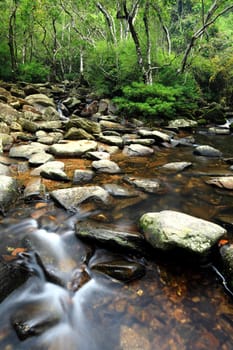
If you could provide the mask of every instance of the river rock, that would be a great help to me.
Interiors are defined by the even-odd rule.
[[[213,185],[217,187],[226,189],[231,190],[233,190],[233,176],[221,176],[223,177],[219,177],[205,181],[208,184]]]
[[[9,149],[12,145],[14,141],[14,139],[12,135],[9,135],[4,133],[0,133],[0,138],[2,145],[3,150],[9,150]]]
[[[151,148],[140,144],[132,144],[128,146],[126,146],[124,147],[123,152],[124,155],[135,157],[140,156],[140,157],[144,156],[148,156],[153,154],[154,152],[155,151]]]
[[[169,142],[171,138],[168,134],[165,133],[158,130],[152,130],[140,129],[139,131],[138,129],[138,134],[143,137],[146,138],[152,138],[158,142]]]
[[[191,128],[199,126],[197,125],[199,124],[195,121],[190,119],[180,118],[178,119],[177,119],[170,121],[167,127],[168,128],[174,129],[185,128]]]
[[[228,128],[214,127],[212,127],[208,129],[208,132],[213,134],[220,135],[229,135],[230,133],[230,129]]]
[[[150,146],[154,144],[155,142],[155,140],[154,139],[144,138],[140,139],[136,139],[130,138],[132,139],[127,138],[129,139],[124,139],[124,144],[127,145],[133,144],[137,144],[145,146]]]
[[[0,211],[4,212],[9,209],[9,208],[17,198],[18,196],[18,186],[17,181],[13,178],[9,176],[4,175],[0,175]]]
[[[145,274],[145,266],[135,261],[130,261],[121,257],[114,256],[108,256],[104,255],[98,259],[95,258],[91,260],[88,266],[91,270],[108,276],[114,279],[124,282],[128,282],[141,277]]]
[[[31,202],[33,200],[44,200],[46,196],[46,190],[44,185],[43,185],[40,177],[36,177],[31,179],[26,183],[23,195],[24,195],[24,200]]]
[[[228,282],[230,287],[233,288],[233,244],[226,244],[220,247],[220,253],[223,263],[224,273]]]
[[[2,164],[0,164],[0,175],[10,176],[8,175],[10,175],[10,171],[9,166]]]
[[[145,236],[146,240],[154,247],[165,251],[177,248],[181,248],[194,253],[203,254],[207,253],[226,232],[226,230],[220,226],[211,222],[198,218],[189,215],[184,213],[168,210],[163,210],[165,211],[148,213],[144,214],[140,219],[140,227]]]
[[[103,186],[105,190],[109,192],[113,197],[127,198],[139,196],[139,192],[131,190],[128,189],[122,186],[116,184],[108,183],[110,184],[106,184]]]
[[[65,143],[61,143],[52,145],[49,149],[49,152],[56,156],[61,157],[78,157],[82,156],[86,153],[91,151],[95,151],[97,148],[97,142],[90,140],[78,140],[76,141],[68,141]]]
[[[10,106],[4,103],[1,103],[0,101],[0,121],[2,121],[6,123],[6,124],[10,126],[12,122],[16,122],[22,115],[22,113],[16,110]]]
[[[81,140],[85,139],[90,140],[94,140],[95,138],[89,133],[83,129],[81,128],[72,127],[65,133],[64,138],[64,139],[73,140]]]
[[[198,146],[195,148],[193,153],[196,155],[210,157],[220,157],[222,156],[222,152],[215,148],[211,146],[207,145],[200,145],[202,146]]]
[[[96,151],[92,152],[88,152],[87,154],[87,157],[94,160],[109,160],[110,158],[110,154],[108,152],[100,151]]]
[[[38,176],[40,175],[45,178],[60,181],[69,181],[69,180],[65,172],[64,171],[64,163],[59,161],[50,161],[34,169],[31,173],[32,176]]]
[[[101,129],[99,123],[79,117],[75,116],[72,116],[69,120],[66,125],[66,128],[67,130],[73,127],[84,129],[86,131],[90,134],[95,135],[99,135],[101,131]]]
[[[160,180],[156,179],[151,179],[136,177],[130,177],[126,176],[122,179],[127,183],[133,185],[142,190],[149,193],[160,193],[162,189],[162,185]]]
[[[0,133],[7,134],[11,133],[10,132],[10,127],[4,122],[0,122]]]
[[[162,166],[161,165],[161,169],[165,170],[174,171],[179,172],[177,171],[182,171],[187,168],[191,166],[193,164],[190,162],[172,162],[165,164]]]
[[[119,147],[122,147],[123,143],[123,139],[119,136],[115,136],[113,135],[111,136],[99,135],[98,138],[99,141],[107,144],[112,145]]]
[[[15,158],[24,158],[29,159],[33,154],[42,152],[47,150],[48,148],[48,146],[47,145],[43,145],[40,143],[36,142],[32,142],[32,143],[25,145],[23,145],[11,147],[9,154],[10,157]]]
[[[84,186],[80,187],[77,187],[55,190],[51,192],[51,197],[67,210],[78,211],[80,206],[83,202],[92,201],[97,207],[99,204],[104,205],[108,205],[110,202],[110,196],[106,190],[99,186]]]
[[[90,182],[93,178],[95,174],[95,172],[91,170],[76,169],[74,172],[73,179],[73,183],[76,184],[86,183]]]
[[[42,112],[48,107],[55,107],[55,105],[52,99],[49,98],[49,97],[44,94],[34,94],[27,96],[25,99],[26,102],[31,105],[35,107],[38,111]]]
[[[19,266],[16,261],[10,262],[6,262],[1,260],[0,263],[0,278],[1,282],[0,287],[0,303],[15,290],[25,282],[30,277],[29,273]]]
[[[19,121],[20,124],[23,130],[31,133],[35,133],[39,128],[38,123],[24,118],[20,118]]]
[[[79,238],[100,243],[101,244],[109,247],[118,249],[120,248],[124,250],[131,250],[142,251],[144,247],[144,243],[145,243],[143,235],[138,232],[127,232],[116,228],[111,225],[104,224],[89,220],[84,222],[82,221],[77,223],[75,227],[76,234]]]
[[[92,163],[92,167],[99,172],[104,173],[108,173],[113,174],[120,173],[121,171],[120,167],[114,162],[106,159],[101,159],[103,160],[93,161]]]

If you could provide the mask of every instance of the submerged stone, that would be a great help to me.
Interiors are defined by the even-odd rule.
[[[213,185],[217,187],[226,189],[231,190],[233,189],[233,176],[221,176],[223,177],[219,177],[212,179],[206,181],[207,184]]]
[[[222,152],[215,148],[208,145],[201,145],[196,147],[193,153],[196,155],[210,157],[220,157],[222,156]]]
[[[226,232],[225,229],[218,225],[199,218],[194,217],[184,213],[168,210],[163,210],[165,211],[148,213],[144,214],[140,219],[140,227],[145,236],[146,240],[155,248],[161,249],[165,251],[177,248],[181,248],[194,253],[203,254],[209,251]]]

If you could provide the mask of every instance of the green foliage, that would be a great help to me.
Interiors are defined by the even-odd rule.
[[[129,84],[133,80],[139,78],[140,74],[138,68],[134,45],[131,40],[127,40],[117,46],[110,44],[105,41],[99,41],[94,51],[93,48],[87,52],[85,78],[93,89],[101,95],[109,95],[113,96],[122,86]]]
[[[0,79],[4,80],[6,81],[11,80],[12,76],[11,66],[9,53],[8,46],[3,44],[0,47]]]
[[[19,70],[19,80],[21,80],[29,82],[44,82],[48,79],[49,69],[50,68],[46,67],[40,63],[36,62],[37,61],[32,61],[32,62],[20,65]]]
[[[146,85],[142,83],[133,82],[130,86],[123,87],[122,95],[121,97],[116,97],[114,101],[118,107],[120,113],[124,114],[130,117],[140,116],[144,118],[160,118],[171,119],[178,115],[187,116],[191,116],[193,112],[197,107],[197,102],[199,95],[195,86],[180,85],[166,86],[161,83],[156,83],[152,85]]]

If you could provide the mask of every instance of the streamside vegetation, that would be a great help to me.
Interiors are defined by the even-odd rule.
[[[39,0],[0,0],[1,21],[0,26],[0,79],[7,81],[43,82],[47,81],[56,82],[71,80],[87,86],[100,96],[107,96],[114,99],[120,111],[131,116],[139,115],[146,118],[172,118],[175,114],[194,118],[198,117],[198,112],[203,106],[216,104],[219,109],[233,107],[233,48],[232,44],[233,32],[233,2],[229,0],[109,0],[96,1],[92,0]]]

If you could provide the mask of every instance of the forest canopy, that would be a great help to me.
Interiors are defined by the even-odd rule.
[[[147,91],[148,110],[153,116],[156,99],[162,101],[164,111],[168,114],[183,107],[171,103],[177,96],[181,99],[188,98],[191,107],[198,95],[206,100],[219,102],[228,105],[233,105],[233,47],[232,43],[233,33],[233,2],[226,0],[122,0],[115,1],[109,0],[96,1],[90,0],[0,0],[1,21],[0,40],[0,79],[11,81],[18,80],[32,82],[76,80],[84,82],[101,95],[119,96],[119,102],[124,107],[124,98],[129,98],[130,90],[137,94],[142,85],[156,85],[160,87],[160,93]],[[141,102],[131,94],[133,104]]]

